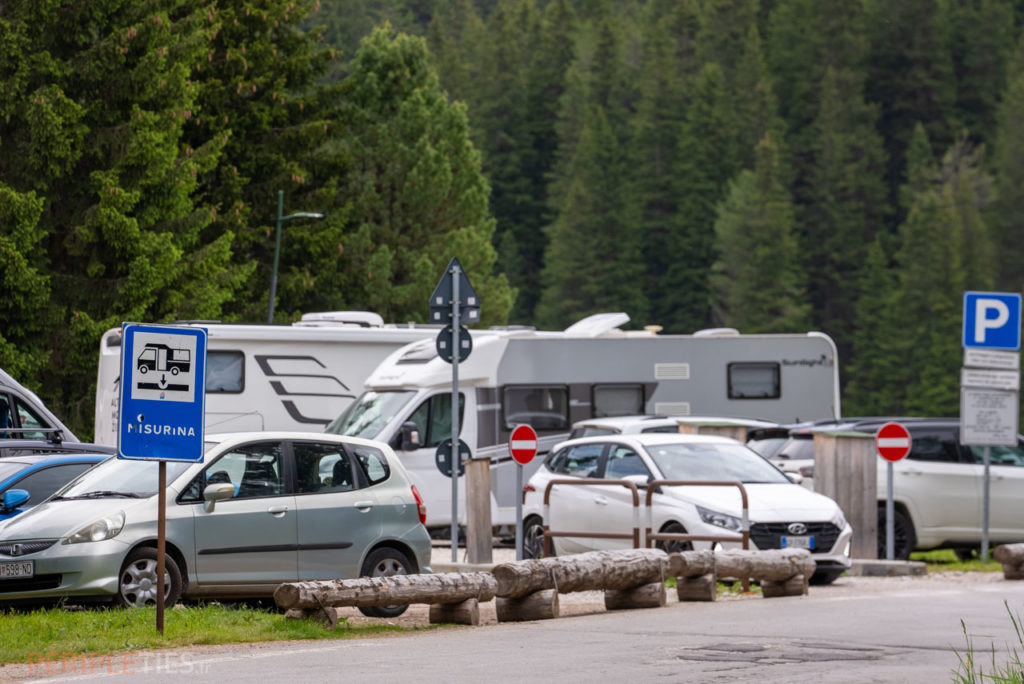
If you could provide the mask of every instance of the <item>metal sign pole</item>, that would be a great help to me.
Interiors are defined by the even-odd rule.
[[[886,510],[886,560],[894,560],[894,496],[893,491],[894,467],[893,462],[887,460],[887,487]]]
[[[989,524],[990,502],[990,465],[991,461],[990,446],[985,446],[983,452],[984,473],[983,494],[982,533],[981,561],[987,562],[989,555]]]
[[[523,466],[517,462],[516,467],[517,476],[516,479],[516,490],[515,502],[516,500],[515,514],[516,524],[515,537],[516,561],[523,560],[523,531],[522,510],[523,488]]]
[[[164,632],[165,586],[165,547],[166,499],[166,461],[162,460],[159,463],[158,492],[158,529],[157,552],[157,589],[156,612],[156,624],[157,630],[162,636]]]
[[[452,308],[451,319],[452,339],[452,365],[451,426],[452,430],[451,439],[452,450],[451,463],[451,498],[452,502],[451,519],[451,563],[457,563],[458,533],[458,483],[460,451],[459,434],[460,423],[459,408],[458,375],[460,332],[460,307],[459,292],[460,268],[456,263],[452,270]]]

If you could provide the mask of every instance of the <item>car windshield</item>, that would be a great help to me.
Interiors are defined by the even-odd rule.
[[[802,460],[814,458],[814,443],[813,439],[808,437],[790,437],[778,450],[771,458],[779,460]]]
[[[64,499],[114,497],[143,498],[151,496],[158,491],[158,461],[126,460],[111,458],[90,469],[55,494],[53,500]],[[167,462],[167,483],[171,482],[187,469],[192,464],[185,462]]]
[[[647,450],[665,479],[674,480],[719,481],[739,481],[745,483],[774,483],[791,484],[790,480],[771,464],[743,445],[720,443],[671,443],[648,446]]]
[[[787,441],[787,437],[781,436],[779,437],[769,437],[761,439],[751,439],[746,445],[766,458],[772,458]]]
[[[324,431],[330,433],[374,439],[391,419],[406,406],[416,393],[412,391],[366,391],[335,420]]]

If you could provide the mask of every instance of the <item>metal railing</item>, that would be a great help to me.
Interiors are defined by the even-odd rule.
[[[612,480],[596,479],[592,480],[574,479],[553,479],[548,482],[544,492],[543,507],[543,552],[545,556],[552,556],[551,541],[553,537],[581,537],[611,539],[631,539],[633,543],[633,548],[640,548],[639,493],[637,485],[633,482],[628,480]],[[627,488],[632,492],[633,506],[633,533],[557,531],[551,531],[549,526],[550,516],[550,493],[554,485],[593,486],[622,486]]]
[[[654,480],[648,483],[645,501],[646,510],[645,545],[648,549],[652,547],[652,541],[724,541],[731,542],[740,541],[744,550],[749,550],[749,499],[745,488],[740,481],[704,481],[682,480]],[[685,533],[652,533],[653,516],[652,498],[660,486],[710,486],[721,487],[726,486],[739,488],[741,498],[741,530],[739,535],[697,535]]]

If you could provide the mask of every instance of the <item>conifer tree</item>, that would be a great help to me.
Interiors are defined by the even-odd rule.
[[[782,180],[777,147],[769,133],[757,146],[757,160],[754,170],[741,172],[719,210],[715,228],[719,258],[714,268],[713,281],[716,319],[723,325],[734,327],[745,333],[803,331],[807,329],[809,308],[804,300],[803,279],[799,264],[791,198]]]
[[[465,107],[460,103],[449,103],[429,62],[425,40],[401,34],[395,37],[389,28],[380,28],[364,40],[346,81],[342,109],[346,136],[341,142],[351,170],[338,187],[338,201],[351,205],[352,227],[343,244],[343,266],[350,275],[351,300],[362,303],[390,320],[425,320],[428,296],[452,256],[458,257],[482,301],[484,322],[505,323],[514,295],[503,275],[493,276],[495,252],[490,242],[495,225],[488,208],[489,187],[481,172],[480,156],[470,142]]]
[[[997,126],[993,145],[992,168],[996,182],[996,198],[989,215],[996,256],[996,287],[1001,291],[1017,292],[1024,288],[1024,239],[1024,214],[1020,211],[1024,203],[1024,39],[1021,40],[1008,67],[1007,86],[997,112]]]

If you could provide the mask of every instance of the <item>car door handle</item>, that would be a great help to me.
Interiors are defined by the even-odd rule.
[[[608,499],[602,496],[601,496],[594,498],[594,502],[599,505],[608,505],[609,502]]]
[[[268,513],[276,517],[283,517],[287,513],[289,509],[287,505],[283,505],[281,506],[273,506],[267,509]]]
[[[371,499],[371,501],[363,501],[355,502],[354,507],[361,510],[369,510],[373,508],[374,503]]]

